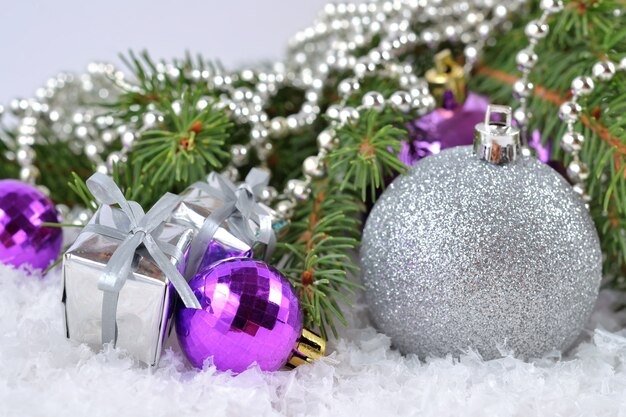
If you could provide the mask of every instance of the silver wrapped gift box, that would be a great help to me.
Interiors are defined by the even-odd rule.
[[[194,183],[180,195],[181,201],[173,211],[169,219],[170,222],[192,228],[194,232],[193,242],[189,252],[187,269],[185,276],[189,280],[200,270],[219,260],[236,256],[251,256],[253,247],[258,243],[264,244],[266,257],[270,255],[276,238],[272,229],[272,213],[263,205],[257,202],[259,191],[267,184],[269,177],[265,171],[253,169],[246,178],[245,182],[237,186],[219,174],[211,173],[205,182]]]
[[[217,198],[194,186],[191,186],[181,193],[181,201],[172,213],[169,221],[176,224],[193,229],[195,238],[198,234],[208,217],[217,210],[224,206],[224,201]],[[249,243],[246,243],[232,227],[233,220],[233,216],[231,216],[219,224],[211,238],[212,243],[219,245],[219,248],[215,247],[215,251],[221,251],[228,255],[237,255],[246,256],[250,254],[252,249]],[[202,263],[211,263],[212,261],[203,257]],[[210,244],[205,242],[205,247]],[[196,265],[197,270],[201,265]],[[192,278],[187,276],[188,279]]]
[[[117,327],[117,336],[116,347],[123,349],[135,358],[153,367],[158,363],[163,343],[168,331],[175,293],[168,279],[145,248],[141,247],[135,252],[132,262],[131,272],[119,294],[116,317]],[[120,240],[88,231],[81,233],[65,255],[63,262],[63,297],[67,337],[76,341],[96,346],[102,344],[102,319],[103,293],[98,286],[99,279],[111,257],[120,244]],[[192,232],[189,228],[170,223],[163,223],[153,234],[159,241],[171,244],[184,254],[191,242]],[[111,226],[125,220],[120,211],[103,205],[89,223],[97,221],[101,224]],[[170,260],[182,274],[185,267],[185,260],[169,255]]]
[[[67,337],[75,341],[95,346],[109,343],[128,352],[133,357],[151,366],[158,364],[164,339],[167,335],[170,316],[173,312],[174,290],[178,293],[181,302],[188,308],[200,308],[199,302],[182,275],[186,265],[185,257],[193,238],[193,231],[186,227],[165,221],[180,200],[178,196],[166,193],[146,214],[137,202],[127,201],[120,190],[110,177],[97,173],[87,180],[87,186],[101,206],[63,257],[63,302],[65,310],[65,324]]]

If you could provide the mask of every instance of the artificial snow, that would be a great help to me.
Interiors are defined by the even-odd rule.
[[[626,322],[626,314],[610,312],[612,306],[624,302],[623,294],[603,292],[593,317],[580,345],[560,359],[556,353],[529,363],[511,357],[485,362],[475,353],[469,352],[456,361],[451,358],[432,358],[422,363],[415,356],[403,356],[391,349],[389,339],[368,326],[365,306],[359,304],[350,318],[352,328],[343,330],[340,338],[330,343],[330,356],[313,364],[302,366],[292,371],[265,373],[253,368],[237,376],[218,372],[208,364],[203,371],[197,371],[185,363],[174,338],[170,339],[159,368],[152,371],[131,360],[122,352],[108,348],[100,353],[65,339],[62,323],[60,276],[58,269],[44,278],[0,265],[0,416],[124,417],[191,416],[371,416],[392,415],[453,417],[466,416],[626,416],[626,330],[621,330]]]

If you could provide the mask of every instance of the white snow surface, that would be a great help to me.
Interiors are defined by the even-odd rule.
[[[360,302],[350,315],[351,328],[342,330],[338,340],[331,341],[327,358],[291,371],[264,373],[254,367],[237,376],[218,372],[208,363],[201,372],[192,368],[184,361],[173,336],[169,341],[159,367],[153,372],[117,350],[109,348],[99,352],[66,340],[62,326],[60,273],[58,269],[45,276],[0,265],[0,416],[84,417],[278,416],[460,416],[626,416],[626,329],[626,311],[614,312],[612,307],[625,301],[623,294],[605,291],[601,294],[598,305],[580,344],[562,357],[556,353],[531,362],[524,362],[509,355],[497,360],[483,361],[478,354],[469,351],[459,359],[433,357],[421,363],[415,356],[403,356],[391,348],[389,339],[368,325],[366,307]]]

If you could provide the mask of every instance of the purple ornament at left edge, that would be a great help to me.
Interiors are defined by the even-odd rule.
[[[42,223],[59,223],[59,217],[53,202],[34,186],[15,180],[0,180],[0,262],[18,267],[25,264],[29,264],[36,269],[45,269],[60,256],[63,240],[62,229],[58,227],[49,227],[41,226]]]

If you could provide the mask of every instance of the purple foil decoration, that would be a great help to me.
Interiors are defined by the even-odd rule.
[[[62,229],[58,227],[41,227],[42,222],[59,222],[58,214],[51,200],[34,187],[16,180],[0,180],[0,262],[13,265],[18,267],[24,264],[29,264],[38,269],[44,269],[57,259],[60,253],[62,245]]]
[[[439,108],[407,125],[411,139],[403,144],[398,158],[408,166],[429,155],[438,153],[442,150],[456,146],[469,145],[473,143],[475,125],[484,121],[485,113],[489,101],[486,97],[470,92],[462,106],[448,98],[445,102],[445,107]]]
[[[260,261],[246,258],[230,258],[217,263],[194,277],[189,283],[201,304],[202,310],[189,309],[179,306],[175,319],[177,336],[184,354],[195,367],[202,368],[204,361],[211,357],[216,368],[222,371],[231,370],[240,373],[256,362],[263,371],[274,371],[280,369],[288,360],[302,330],[303,321],[298,299],[291,285],[280,272]]]
[[[252,250],[243,251],[239,251],[234,249],[227,249],[222,245],[214,240],[212,240],[208,246],[204,257],[197,271],[202,271],[209,267],[213,264],[224,259],[237,257],[240,258],[248,258],[252,256]]]

